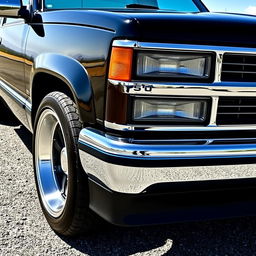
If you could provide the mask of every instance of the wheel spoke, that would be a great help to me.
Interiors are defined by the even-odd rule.
[[[66,175],[64,174],[63,173],[61,184],[61,190],[60,190],[63,197],[66,198],[67,192],[67,185],[68,179]]]
[[[56,138],[58,142],[61,147],[61,150],[65,145],[65,144],[61,129],[59,125],[58,126],[56,129]]]
[[[57,139],[54,139],[53,144],[53,149],[56,150],[56,154],[57,153],[61,152],[62,148],[63,148],[60,143]]]
[[[57,176],[61,176],[63,173],[63,171],[60,165],[54,165],[54,170]]]

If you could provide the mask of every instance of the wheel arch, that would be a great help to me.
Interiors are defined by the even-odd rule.
[[[36,112],[44,96],[53,91],[59,91],[68,95],[76,103],[82,122],[94,124],[96,119],[95,116],[93,96],[93,92],[88,74],[85,68],[76,60],[66,56],[48,53],[49,54],[42,54],[35,59],[32,77],[31,81],[30,92],[32,104],[31,122],[33,127]]]

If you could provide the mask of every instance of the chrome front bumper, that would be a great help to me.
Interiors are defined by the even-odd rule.
[[[150,186],[155,184],[173,182],[206,181],[217,180],[243,179],[256,177],[256,169],[254,165],[222,165],[226,159],[229,159],[231,164],[233,160],[247,159],[251,164],[256,156],[256,139],[219,139],[205,140],[201,139],[179,140],[136,140],[111,136],[92,128],[86,128],[81,131],[79,139],[80,155],[82,166],[89,177],[95,180],[113,191],[124,193],[138,194],[142,192]],[[210,160],[215,166],[203,166],[205,160]],[[198,161],[197,166],[191,166],[190,163],[194,161]],[[185,167],[176,167],[179,160],[179,165]]]

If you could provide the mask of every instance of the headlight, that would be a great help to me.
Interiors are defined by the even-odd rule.
[[[164,122],[187,123],[192,123],[196,122],[203,123],[207,121],[208,113],[208,105],[209,101],[206,99],[181,99],[169,98],[161,99],[139,98],[135,98],[134,102],[133,115],[133,120],[136,121]]]
[[[177,53],[175,52],[171,53],[157,53],[143,52],[139,52],[137,59],[137,76],[142,77],[174,78],[193,79],[209,79],[211,70],[211,54]]]

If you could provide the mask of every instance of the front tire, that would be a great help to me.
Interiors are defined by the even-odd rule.
[[[89,207],[88,184],[87,176],[82,170],[79,158],[78,145],[78,139],[79,133],[82,128],[77,108],[74,102],[66,95],[60,92],[52,92],[43,99],[38,109],[35,120],[33,143],[34,168],[36,184],[40,203],[45,216],[49,224],[54,231],[60,234],[70,236],[92,231],[95,224],[95,218]]]

